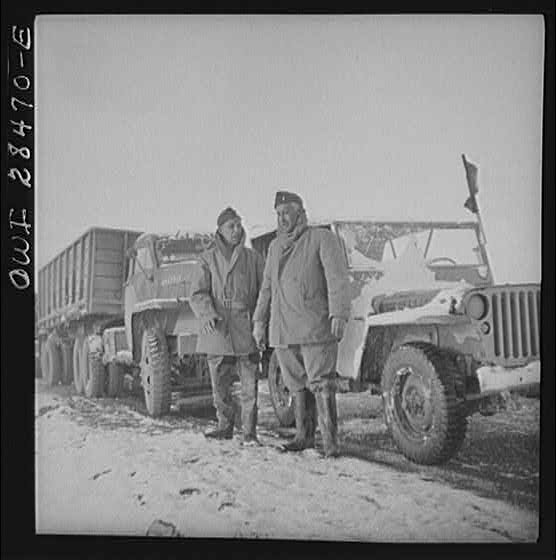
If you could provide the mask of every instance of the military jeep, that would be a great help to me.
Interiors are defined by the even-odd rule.
[[[122,381],[126,373],[139,380],[143,390],[148,413],[155,417],[168,413],[170,409],[171,391],[184,391],[189,396],[211,394],[210,378],[205,355],[195,354],[198,328],[198,322],[189,304],[191,277],[196,264],[196,256],[214,244],[214,234],[204,233],[161,235],[147,233],[141,235],[128,252],[129,262],[128,276],[125,283],[124,326],[104,330],[101,348],[103,366],[108,369],[108,395],[115,396],[121,389]]]
[[[336,234],[345,254],[350,280],[351,315],[339,347],[338,365],[339,385],[347,390],[376,389],[382,395],[385,421],[395,442],[403,454],[412,461],[424,464],[442,463],[457,453],[465,437],[468,416],[481,409],[491,395],[540,382],[540,286],[535,284],[498,285],[494,282],[480,222],[410,222],[346,220],[313,223]],[[283,383],[276,357],[272,354],[269,360],[268,374],[271,399],[280,422],[285,425],[293,424],[292,399]],[[265,255],[276,231],[268,230],[251,238],[253,247]]]

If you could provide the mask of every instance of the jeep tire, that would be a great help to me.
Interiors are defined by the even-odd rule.
[[[145,398],[145,402],[148,413],[153,417],[157,417],[169,412],[171,399],[170,378],[170,366],[167,342],[163,332],[158,327],[147,327],[143,333],[141,350],[141,380]]]
[[[429,344],[418,343],[400,346],[390,354],[385,364],[382,376],[382,390],[385,420],[391,435],[401,452],[409,459],[417,463],[430,465],[442,463],[455,455],[461,446],[465,437],[467,422],[464,406],[456,399],[455,382],[458,372],[454,363],[446,353]]]
[[[293,397],[285,385],[276,353],[274,351],[270,358],[268,366],[268,384],[271,401],[273,408],[281,426],[286,427],[291,427],[295,425],[295,415]]]

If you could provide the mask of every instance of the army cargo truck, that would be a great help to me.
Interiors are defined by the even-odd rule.
[[[91,228],[39,270],[38,277],[37,335],[42,376],[49,385],[74,383],[79,394],[84,392],[89,396],[97,396],[98,389],[93,382],[89,370],[90,336],[116,325],[123,325],[124,315],[124,297],[123,284],[127,275],[127,264],[126,253],[139,236],[140,232],[105,228]]]
[[[424,464],[442,463],[457,453],[466,435],[467,417],[476,412],[492,413],[491,396],[540,383],[540,331],[541,293],[539,284],[495,284],[480,220],[478,215],[476,221],[467,222],[419,221],[332,220],[312,224],[328,229],[336,235],[344,253],[350,279],[351,315],[339,347],[337,368],[341,390],[375,390],[382,395],[385,421],[394,440],[403,454],[412,461]],[[275,354],[269,354],[268,378],[271,400],[279,420],[284,426],[294,423],[292,398],[283,382]],[[252,237],[252,246],[265,256],[276,231],[270,229]],[[303,270],[298,281],[303,285]],[[326,294],[316,295],[321,298],[326,302]]]
[[[192,234],[163,235],[94,227],[39,271],[39,298],[38,329],[42,374],[49,385],[73,382],[77,392],[91,398],[103,396],[116,397],[122,393],[125,378],[133,386],[142,386],[148,413],[156,417],[170,410],[171,391],[186,391],[189,396],[210,394],[211,388],[206,357],[195,354],[198,323],[188,303],[191,273],[196,265],[196,256],[214,243],[214,234]]]
[[[212,392],[206,356],[195,353],[198,333],[198,322],[189,304],[192,274],[197,264],[197,256],[214,244],[214,234],[194,232],[172,235],[144,234],[138,238],[129,252],[130,257],[128,275],[125,285],[124,328],[112,328],[99,343],[104,356],[104,363],[112,363],[112,368],[135,368],[143,388],[148,413],[153,416],[160,416],[170,411],[171,390],[184,391],[190,397],[208,395]],[[128,351],[127,358],[122,361],[117,358],[126,354],[121,351],[124,342]]]

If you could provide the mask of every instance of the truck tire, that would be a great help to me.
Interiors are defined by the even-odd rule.
[[[49,337],[46,342],[43,349],[44,353],[44,359],[42,360],[43,376],[45,379],[48,386],[54,386],[60,381],[61,375],[62,359],[60,349],[58,345],[51,336]]]
[[[464,406],[456,399],[455,380],[458,372],[454,363],[445,353],[431,345],[420,343],[413,345],[403,345],[392,352],[385,363],[382,376],[382,390],[385,420],[391,435],[402,454],[413,462],[430,465],[445,462],[455,455],[464,441],[467,425]]]
[[[73,360],[72,349],[69,344],[64,343],[60,346],[62,362],[61,377],[62,384],[68,385],[72,382],[73,378]]]
[[[284,383],[276,353],[274,351],[270,358],[268,366],[268,384],[271,401],[273,408],[281,426],[290,427],[295,425],[295,414],[294,409],[293,396],[288,390]]]
[[[122,393],[123,388],[124,370],[123,366],[121,364],[114,362],[110,362],[107,367],[108,375],[108,384],[107,393],[108,397],[113,398],[119,397]]]
[[[143,333],[142,342],[141,365],[141,379],[144,392],[146,408],[149,414],[153,417],[157,417],[169,412],[171,399],[170,380],[170,367],[169,356],[166,338],[159,328],[153,327],[148,327]]]
[[[75,389],[78,394],[83,394],[83,386],[81,374],[82,374],[81,356],[82,346],[82,339],[76,338],[74,342],[73,349],[73,380]]]
[[[89,337],[84,340],[82,352],[81,356],[87,366],[83,368],[83,375],[82,379],[85,395],[87,398],[97,398],[102,396],[105,379],[105,368],[102,359],[102,351],[99,350],[99,340],[95,337]]]

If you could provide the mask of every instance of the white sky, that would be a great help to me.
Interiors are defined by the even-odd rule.
[[[155,231],[214,229],[217,213],[230,203],[241,213],[247,226],[274,222],[273,197],[277,189],[295,190],[304,198],[310,218],[326,216],[471,220],[474,216],[462,207],[468,194],[460,153],[479,166],[479,200],[497,282],[541,280],[541,188],[544,27],[542,16],[397,16],[39,16],[36,21],[36,151],[37,228],[36,261],[39,268],[92,225]]]

